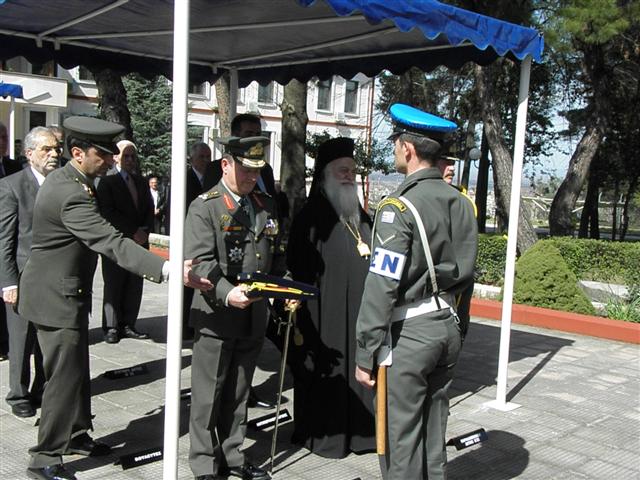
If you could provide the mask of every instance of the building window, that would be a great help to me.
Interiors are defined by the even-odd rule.
[[[267,86],[259,85],[258,92],[258,102],[266,104],[272,104],[274,95],[274,85],[272,81]]]
[[[35,75],[39,75],[44,76],[53,77],[57,75],[57,66],[54,61],[50,61],[42,64],[31,64],[31,73]]]
[[[38,111],[30,110],[28,116],[29,114],[29,130],[30,130],[36,127],[46,126],[47,122],[46,121],[46,111]]]
[[[82,81],[94,81],[94,79],[93,75],[89,69],[83,66],[79,66],[78,69],[78,79]]]
[[[206,96],[206,82],[202,82],[204,83],[194,83],[190,84],[189,89],[189,94],[191,94],[201,96]]]
[[[331,98],[332,80],[330,79],[328,80],[319,81],[317,87],[318,91],[317,106],[317,110],[323,110],[327,111],[331,110]]]
[[[358,98],[358,89],[359,83],[356,81],[347,81],[345,87],[345,105],[344,109],[345,113],[357,114]]]

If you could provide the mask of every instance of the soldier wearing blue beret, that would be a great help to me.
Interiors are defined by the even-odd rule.
[[[387,395],[387,447],[381,462],[384,479],[389,480],[427,478],[446,479],[445,431],[449,407],[448,391],[461,346],[460,326],[455,310],[455,297],[472,281],[477,249],[477,229],[473,208],[469,201],[444,181],[436,165],[438,157],[447,146],[456,127],[454,123],[407,105],[395,104],[389,109],[395,128],[389,139],[394,142],[395,169],[407,176],[398,189],[379,204],[372,234],[372,256],[357,322],[356,379],[369,389],[377,386],[378,398]]]

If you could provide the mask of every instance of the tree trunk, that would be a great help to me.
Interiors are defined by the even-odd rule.
[[[474,111],[469,117],[467,129],[466,128],[465,144],[464,159],[462,173],[460,180],[460,185],[468,190],[471,165],[472,161],[469,157],[470,150],[475,147],[475,130],[477,123],[477,116]]]
[[[220,131],[219,133],[220,137],[227,137],[231,135],[230,128],[231,123],[230,112],[230,76],[228,71],[221,75],[215,83],[215,88],[218,111],[219,125]]]
[[[131,116],[128,106],[126,89],[122,83],[122,74],[111,69],[90,70],[94,77],[98,91],[99,101],[99,110],[104,119],[113,122],[121,124],[125,127],[124,138],[133,141],[133,132],[131,124]]]
[[[565,178],[557,191],[551,206],[549,217],[550,235],[573,235],[572,211],[583,187],[592,162],[599,146],[603,140],[610,108],[608,98],[611,93],[608,79],[611,74],[606,67],[604,48],[602,44],[579,44],[577,50],[583,53],[582,68],[589,81],[592,92],[590,103],[591,117],[584,134],[571,158]]]
[[[288,197],[290,208],[290,219],[292,219],[301,208],[306,198],[305,150],[306,136],[306,128],[308,121],[306,105],[307,101],[307,83],[292,79],[284,88],[283,100],[281,104],[282,118],[282,142],[281,149],[282,155],[280,179],[282,189]]]
[[[623,208],[622,221],[620,237],[620,241],[624,241],[628,230],[629,222],[629,205],[632,198],[634,198],[638,183],[638,178],[636,175],[632,180],[627,191]]]
[[[494,188],[497,210],[504,220],[508,223],[508,215],[510,204],[511,183],[513,170],[512,165],[512,158],[504,141],[503,127],[497,106],[495,102],[496,97],[493,93],[493,85],[491,76],[492,68],[475,66],[477,100],[481,107],[484,130],[492,157],[494,176]],[[518,236],[517,242],[519,253],[523,253],[537,241],[537,236],[531,222],[531,216],[525,205],[521,203],[517,232]]]
[[[476,188],[476,205],[478,209],[478,213],[477,220],[479,233],[486,233],[487,203],[488,182],[489,164],[489,160],[488,155],[489,151],[486,137],[483,130],[481,148],[481,156],[479,161],[478,174]]]
[[[598,209],[599,181],[593,173],[589,175],[589,179],[585,201],[581,217],[579,234],[579,238],[599,238],[598,217]]]
[[[593,121],[587,128],[570,160],[566,176],[555,195],[550,208],[549,218],[550,236],[573,235],[574,229],[574,223],[572,213],[589,171],[591,163],[603,138],[603,130]]]

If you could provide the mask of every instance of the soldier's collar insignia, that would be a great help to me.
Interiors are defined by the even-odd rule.
[[[224,193],[223,198],[225,205],[226,206],[228,210],[234,210],[235,208],[235,203],[231,197],[231,196],[226,193]]]

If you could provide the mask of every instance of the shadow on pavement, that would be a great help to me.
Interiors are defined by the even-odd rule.
[[[448,462],[448,477],[452,480],[466,479],[483,480],[506,480],[516,478],[523,473],[529,463],[529,452],[524,446],[526,441],[517,435],[501,430],[490,430],[486,441],[480,444],[480,447],[463,454]]]
[[[140,364],[127,366],[130,368],[140,365],[146,366],[148,373],[123,378],[111,379],[102,374],[92,379],[91,384],[91,390],[92,396],[102,395],[108,392],[126,390],[136,387],[152,383],[157,380],[165,378],[166,370],[166,359],[159,359]],[[191,365],[191,355],[182,356],[182,364],[181,368],[184,369]]]
[[[464,398],[474,395],[485,388],[496,384],[500,338],[500,326],[472,323],[469,333],[465,342],[459,359],[450,393],[452,400],[452,407],[456,402],[454,398],[468,393]],[[506,400],[511,400],[562,348],[571,346],[574,341],[549,335],[511,330],[509,361],[511,364],[527,358],[539,358],[539,360],[517,384],[510,388],[509,396]]]
[[[116,462],[121,456],[162,446],[164,433],[164,405],[146,413],[144,417],[131,421],[124,429],[96,439],[101,442],[105,443],[113,448],[112,454],[104,457],[87,457],[71,462],[64,462],[72,471],[87,471]],[[182,437],[188,433],[189,413],[188,402],[184,400],[180,404],[180,415],[179,436]]]

